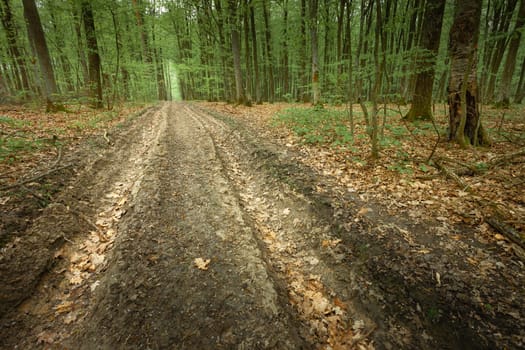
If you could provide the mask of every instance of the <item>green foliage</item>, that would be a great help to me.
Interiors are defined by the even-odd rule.
[[[16,119],[6,116],[1,116],[0,114],[0,124],[4,124],[13,128],[22,128],[26,126],[30,126],[32,124],[28,121],[20,120]]]
[[[16,154],[20,152],[24,152],[33,151],[42,148],[44,144],[42,140],[36,139],[36,140],[25,137],[23,133],[18,133],[14,136],[4,137],[0,137],[0,162],[10,162],[16,160]]]
[[[316,107],[312,108],[290,108],[278,114],[274,119],[274,124],[287,126],[306,143],[311,144],[329,144],[333,146],[345,146],[352,143],[352,137],[346,125],[347,116],[345,111],[338,111]]]

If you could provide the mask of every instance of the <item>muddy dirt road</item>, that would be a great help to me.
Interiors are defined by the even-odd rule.
[[[417,265],[411,270],[407,259],[397,262],[395,258],[421,248],[416,241],[405,246],[370,237],[375,227],[395,237],[411,229],[409,223],[381,218],[381,209],[370,204],[370,213],[359,210],[363,205],[358,198],[330,196],[314,190],[319,187],[330,188],[331,183],[295,161],[289,151],[259,136],[249,126],[229,118],[212,114],[186,103],[166,103],[143,114],[109,135],[112,145],[92,144],[65,159],[73,168],[56,199],[37,216],[22,235],[10,237],[2,249],[0,299],[0,348],[88,349],[426,349],[520,347],[524,338],[523,320],[504,314],[484,315],[467,301],[456,302],[473,287],[464,284],[451,292],[440,286],[455,279],[435,281],[435,274],[420,276],[417,268],[427,270],[430,260],[411,262]],[[522,294],[510,292],[505,297],[518,315],[523,311]],[[518,267],[505,277],[522,284],[524,279]],[[405,266],[404,274],[416,274],[416,280],[404,279],[400,266]]]

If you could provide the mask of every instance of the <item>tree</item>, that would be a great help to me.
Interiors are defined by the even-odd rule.
[[[234,0],[228,0],[229,12],[229,19],[231,30],[231,43],[234,66],[234,71],[236,90],[236,102],[239,104],[246,104],[248,105],[252,103],[246,100],[245,95],[243,81],[242,77],[241,62],[240,36],[237,25],[237,14],[236,10],[238,3]]]
[[[504,66],[500,87],[499,103],[498,104],[504,107],[509,107],[510,103],[510,90],[512,81],[512,77],[514,73],[518,51],[520,46],[521,36],[521,32],[525,25],[525,0],[521,0],[515,25],[513,32],[510,34],[511,36],[509,47]]]
[[[0,3],[0,15],[2,23],[6,33],[8,46],[13,62],[13,67],[18,71],[15,75],[16,89],[24,91],[24,94],[28,92],[30,88],[29,85],[29,79],[24,58],[18,42],[18,35],[16,25],[13,20],[13,16],[9,1],[10,0],[2,0]]]
[[[101,60],[99,55],[97,39],[95,31],[95,26],[93,13],[91,3],[87,0],[83,0],[81,5],[82,7],[82,18],[85,31],[88,54],[89,85],[90,92],[90,96],[92,99],[92,106],[95,108],[102,108],[102,92],[101,69]]]
[[[479,34],[481,7],[481,2],[477,0],[465,0],[456,2],[455,14],[449,40],[450,70],[450,77],[448,89],[449,119],[449,141],[456,141],[463,146],[470,144],[475,146],[488,144],[489,140],[482,126],[478,106],[478,91],[476,71],[477,65],[477,46]]]
[[[439,47],[442,22],[446,0],[437,0],[435,1],[427,1],[422,25],[421,34],[420,45],[424,52],[418,55],[418,69],[411,107],[406,116],[407,119],[412,121],[417,118],[426,119],[430,119],[432,115],[431,109],[432,93],[434,78],[434,67]]]
[[[53,101],[53,97],[58,93],[57,85],[55,79],[53,68],[46,40],[42,27],[39,14],[34,0],[23,0],[24,14],[28,30],[30,42],[37,56],[42,77],[43,89],[45,93],[46,103],[46,110],[51,111],[59,109],[63,109],[63,107],[55,104]]]
[[[318,0],[312,0],[310,3],[310,27],[311,39],[312,73],[312,103],[316,106],[320,104],[320,96],[319,75],[318,52],[318,32],[317,34],[318,26],[317,20],[318,4]]]

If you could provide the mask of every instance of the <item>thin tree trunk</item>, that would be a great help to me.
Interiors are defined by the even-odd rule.
[[[87,0],[82,0],[82,17],[85,31],[88,54],[89,83],[90,93],[92,100],[92,106],[95,108],[102,108],[102,92],[101,69],[101,62],[98,50],[98,45],[95,30],[95,25],[91,3]]]
[[[506,107],[510,107],[510,89],[513,75],[515,70],[517,55],[520,46],[521,36],[521,32],[525,24],[525,0],[520,0],[520,5],[514,30],[511,34],[511,39],[509,45],[509,49],[506,57],[500,88],[499,105]]]
[[[301,0],[301,6],[300,29],[300,87],[299,100],[305,103],[309,101],[309,94],[307,91],[308,82],[307,75],[307,60],[306,27],[306,0]]]
[[[312,94],[313,98],[312,102],[314,106],[321,105],[320,98],[319,73],[318,58],[318,37],[317,26],[318,28],[317,20],[318,4],[318,0],[312,0],[310,3],[310,30],[311,36],[312,68]]]
[[[267,0],[262,0],[263,11],[263,15],[265,24],[265,35],[267,59],[268,79],[268,101],[272,104],[274,101],[275,95],[273,61],[272,49],[271,40],[271,30],[270,25],[269,12],[267,6]]]
[[[257,40],[256,29],[255,24],[254,5],[252,0],[248,0],[249,1],[250,19],[250,26],[252,42],[252,47],[254,68],[254,72],[255,82],[254,81],[255,89],[256,103],[261,105],[262,101],[260,83],[259,67],[258,56]]]
[[[251,63],[251,55],[249,38],[250,36],[249,13],[249,7],[248,0],[243,0],[243,19],[244,31],[245,53],[246,80],[246,87],[245,92],[246,96],[246,100],[251,102],[252,98],[252,78],[251,71],[252,73]]]
[[[517,103],[521,103],[523,99],[525,96],[525,58],[524,56],[521,69],[520,78],[516,89],[514,102]]]
[[[18,35],[15,23],[13,21],[13,16],[10,5],[9,0],[3,0],[0,3],[0,16],[6,33],[8,48],[12,55],[14,64],[12,69],[16,84],[16,88],[24,91],[24,95],[30,91],[29,79],[25,61],[18,42]]]
[[[234,70],[236,93],[236,101],[238,104],[242,104],[246,103],[242,75],[241,65],[240,50],[241,52],[240,43],[240,36],[237,25],[237,15],[236,11],[237,5],[235,0],[228,0],[229,10],[229,23],[231,30],[231,47],[233,59],[234,66]]]

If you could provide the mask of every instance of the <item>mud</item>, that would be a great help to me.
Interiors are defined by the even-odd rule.
[[[518,348],[523,345],[523,288],[524,276],[510,257],[499,280],[467,275],[468,268],[458,269],[460,252],[451,252],[439,239],[444,233],[436,223],[413,225],[408,219],[389,217],[379,203],[371,203],[338,187],[335,179],[318,174],[296,159],[296,154],[258,132],[243,121],[209,112],[187,103],[166,103],[156,109],[152,109],[113,134],[113,146],[86,146],[69,159],[74,170],[53,200],[30,225],[13,231],[2,250],[0,273],[3,282],[0,288],[0,344],[1,348],[166,349],[352,349],[449,349]],[[491,287],[496,283],[511,283],[518,286],[507,291]],[[465,251],[480,249],[477,242],[464,241]],[[503,253],[480,246],[494,256]]]

